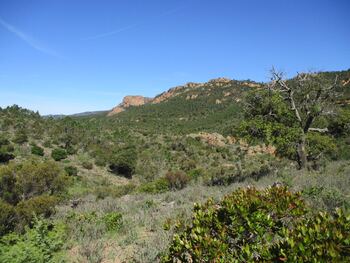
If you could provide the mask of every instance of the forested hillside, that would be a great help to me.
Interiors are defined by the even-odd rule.
[[[171,89],[137,106],[129,106],[115,114],[102,112],[61,117],[45,117],[16,105],[0,110],[0,262],[176,262],[272,262],[308,262],[317,253],[320,262],[343,262],[350,257],[350,219],[348,215],[350,206],[350,70],[344,71],[301,74],[291,79],[286,79],[276,71],[269,83],[260,83],[249,80],[238,81],[221,78],[202,83],[191,83]]]

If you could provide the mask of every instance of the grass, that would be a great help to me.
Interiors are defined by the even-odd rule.
[[[189,222],[194,203],[204,203],[209,197],[218,201],[225,195],[240,187],[255,186],[259,188],[264,188],[276,182],[281,182],[291,186],[291,190],[302,191],[304,198],[317,210],[327,209],[331,210],[338,205],[348,210],[349,196],[350,190],[345,186],[350,184],[349,174],[350,170],[350,162],[340,161],[330,163],[321,172],[307,171],[301,172],[291,167],[285,167],[258,180],[248,179],[240,183],[236,183],[226,186],[209,186],[193,183],[179,191],[172,191],[156,194],[135,193],[125,195],[119,198],[107,197],[103,199],[98,199],[93,195],[89,195],[83,198],[81,203],[75,210],[68,205],[57,206],[57,212],[53,220],[63,220],[67,222],[69,233],[68,252],[71,262],[86,262],[115,262],[111,259],[117,259],[121,262],[157,262],[159,255],[167,248],[173,233],[173,228],[177,221]],[[98,224],[94,217],[99,218],[109,212],[117,212],[122,214],[122,227],[116,231],[108,231],[103,224]],[[66,220],[73,214],[79,215],[72,220]]]

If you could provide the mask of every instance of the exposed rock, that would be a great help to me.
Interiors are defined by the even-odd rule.
[[[208,84],[226,84],[232,81],[231,79],[221,77],[219,78],[213,79],[208,81]]]
[[[186,100],[192,100],[197,98],[198,96],[198,94],[191,94],[193,95],[188,95],[186,96]]]
[[[201,141],[213,146],[217,146],[222,147],[226,145],[226,141],[225,137],[218,133],[213,133],[199,132],[201,133],[193,134],[189,134],[188,136],[193,138],[197,138]]]
[[[140,106],[149,103],[156,104],[167,100],[171,98],[179,95],[199,87],[203,87],[203,90],[211,91],[211,89],[220,86],[224,86],[233,81],[227,78],[218,78],[207,81],[207,83],[200,83],[190,82],[183,85],[174,87],[165,92],[158,95],[154,98],[146,98],[142,96],[126,96],[120,104],[112,109],[106,116],[111,116],[119,113],[125,110],[131,106]],[[244,82],[241,84],[257,88],[262,86],[261,84],[249,82]],[[186,95],[186,100],[192,100],[197,98],[198,94]],[[225,98],[233,94],[230,92],[225,92],[223,94]],[[223,102],[223,100],[216,100],[216,104],[219,104]],[[211,95],[210,91],[207,96]]]
[[[342,81],[342,85],[345,86],[350,83],[350,77],[348,80],[344,80]]]
[[[231,168],[236,167],[236,165],[232,163],[224,163],[221,165],[222,167]]]
[[[180,86],[178,87],[188,88],[192,89],[202,85],[201,83],[190,82],[186,83],[184,86]]]
[[[151,103],[154,104],[156,104],[166,100],[170,98],[178,95],[187,90],[195,88],[200,86],[203,84],[199,83],[189,82],[182,86],[177,86],[168,90],[168,91],[162,93],[154,98]]]
[[[259,88],[263,85],[257,83],[247,82],[243,82],[243,85],[245,85],[252,88]]]
[[[111,112],[109,112],[107,116],[111,116],[119,113],[123,111],[127,108],[131,106],[140,106],[145,104],[152,100],[152,99],[141,96],[125,96],[123,99],[122,103],[120,103],[117,107],[113,108]]]
[[[275,156],[276,154],[276,147],[275,147],[271,145],[265,145],[265,144],[253,146],[249,146],[247,142],[243,140],[241,140],[239,141],[240,147],[241,149],[246,152],[246,154],[251,156],[259,154],[269,154]]]
[[[226,138],[228,143],[230,144],[234,144],[238,141],[237,140],[235,137],[231,136],[227,136]]]

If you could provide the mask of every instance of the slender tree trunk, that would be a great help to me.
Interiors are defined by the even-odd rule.
[[[298,160],[299,168],[301,169],[305,169],[307,166],[307,161],[306,144],[306,135],[303,131],[299,144],[298,142],[297,150],[298,156]]]

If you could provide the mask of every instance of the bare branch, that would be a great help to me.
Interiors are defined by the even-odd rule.
[[[325,133],[329,131],[328,128],[309,128],[308,131],[312,131],[316,132]]]

